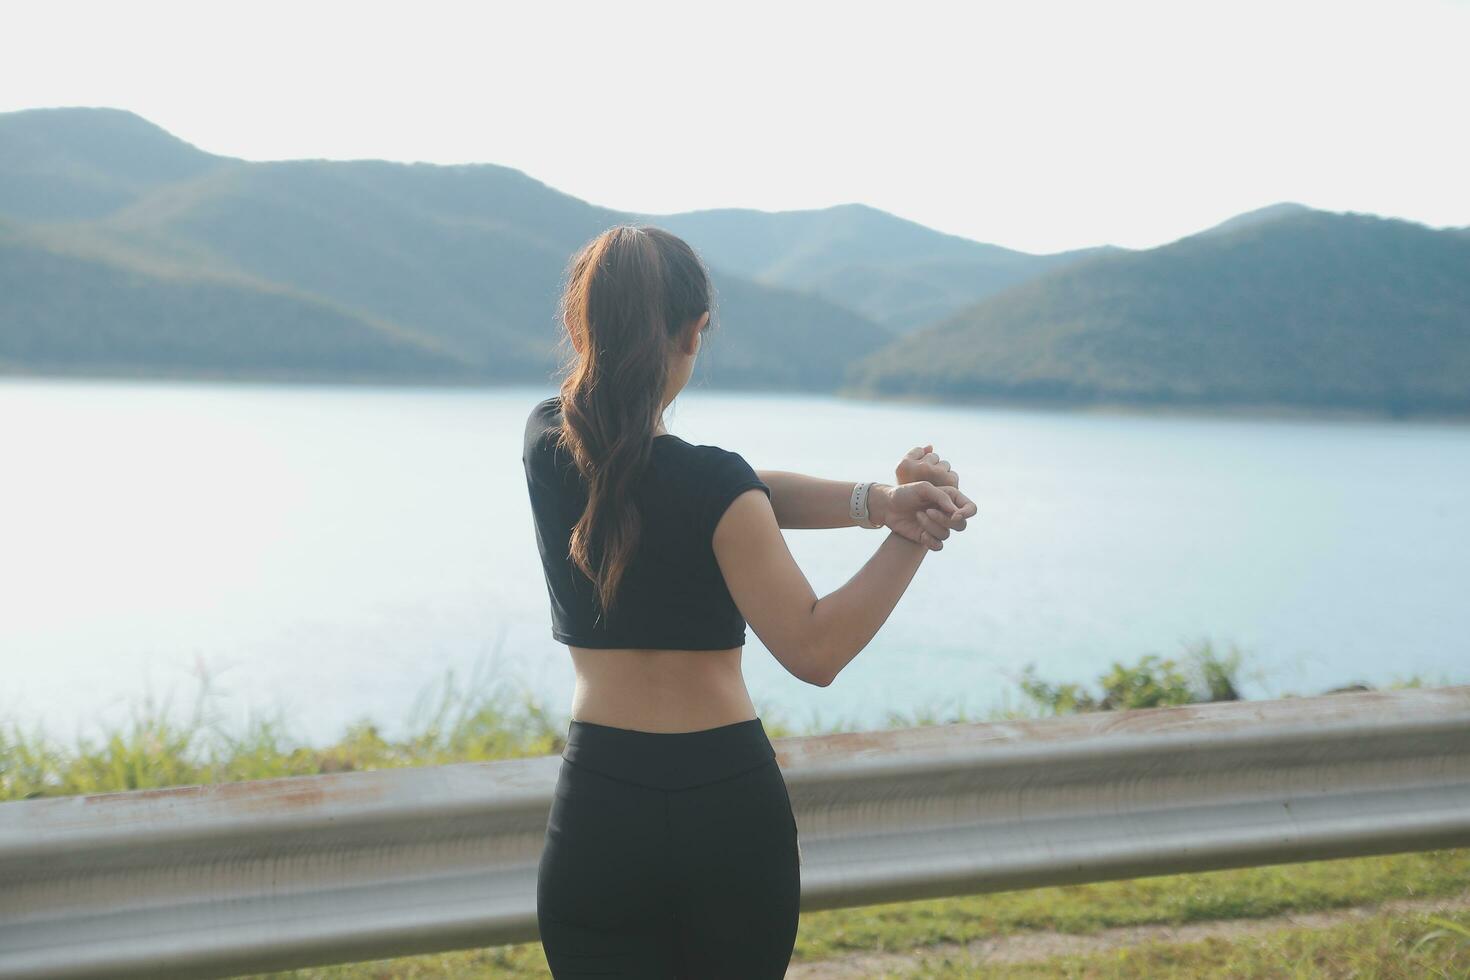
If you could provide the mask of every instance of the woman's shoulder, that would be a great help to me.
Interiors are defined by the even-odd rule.
[[[560,395],[555,395],[537,402],[527,417],[523,439],[522,461],[529,473],[548,465],[548,458],[555,451],[553,446],[561,425]]]
[[[700,534],[707,541],[721,517],[733,500],[745,491],[758,488],[770,496],[770,487],[739,451],[717,445],[683,443],[681,447],[688,462],[679,468],[685,473],[679,484],[689,493]]]
[[[742,454],[735,450],[717,445],[688,442],[676,437],[671,439],[660,439],[655,442],[670,444],[670,453],[679,458],[687,469],[707,481],[718,484],[734,480],[755,478],[755,472]]]
[[[716,445],[690,442],[677,435],[669,434],[668,437],[655,438],[655,445],[666,445],[679,455],[706,465],[718,465],[740,457],[738,452]]]
[[[526,434],[528,442],[550,430],[559,428],[561,421],[561,404],[560,395],[556,394],[537,402],[530,411],[526,423]]]

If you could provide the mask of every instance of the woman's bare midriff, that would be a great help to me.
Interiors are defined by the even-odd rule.
[[[686,732],[712,728],[758,717],[746,688],[741,670],[742,647],[720,650],[598,649],[569,646],[577,675],[571,715],[574,720],[648,732]]]

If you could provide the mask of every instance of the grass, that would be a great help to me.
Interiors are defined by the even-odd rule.
[[[74,748],[64,748],[38,732],[26,733],[15,723],[0,729],[0,802],[33,798],[251,780],[290,776],[494,760],[559,753],[566,724],[530,698],[507,695],[507,686],[490,687],[482,683],[458,684],[452,671],[419,698],[431,705],[424,720],[405,738],[390,741],[370,719],[353,723],[336,743],[320,747],[303,744],[288,734],[288,727],[279,715],[251,717],[239,733],[230,732],[211,715],[211,686],[206,676],[186,722],[173,721],[166,705],[148,698],[126,726],[109,730],[99,738],[79,737]]]
[[[1470,852],[1469,848],[1373,857],[1341,859],[1044,888],[954,898],[823,911],[804,917],[799,935],[800,959],[823,959],[858,951],[893,952],[942,943],[961,943],[984,937],[1035,929],[1087,935],[1106,928],[1151,924],[1180,925],[1214,920],[1259,918],[1290,912],[1321,911],[1400,898],[1450,897],[1470,890]]]
[[[503,759],[559,753],[567,723],[503,678],[493,685],[478,676],[461,683],[452,670],[419,695],[420,710],[407,737],[389,740],[370,718],[351,725],[335,743],[322,747],[304,744],[289,735],[287,722],[277,714],[250,718],[239,733],[227,730],[211,712],[214,695],[208,675],[204,675],[189,718],[181,723],[171,720],[168,706],[149,697],[134,710],[131,722],[92,738],[79,735],[73,747],[62,746],[38,731],[26,732],[16,723],[0,724],[0,801],[261,779],[286,776]],[[1180,660],[1148,654],[1131,665],[1115,663],[1095,681],[1096,692],[1079,683],[1053,684],[1041,680],[1030,666],[1017,680],[1017,691],[1002,691],[998,706],[976,714],[963,707],[888,713],[883,727],[898,728],[984,720],[1044,717],[1081,711],[1123,709],[1235,699],[1244,656],[1237,649],[1219,650],[1206,640],[1189,646]],[[793,725],[774,707],[758,711],[771,738],[851,730],[850,721]],[[1391,686],[1424,686],[1424,679],[1412,676]]]
[[[148,700],[129,726],[67,749],[12,725],[0,732],[0,801],[51,796],[552,754],[560,751],[566,723],[528,698],[477,683],[459,684],[452,673],[423,699],[427,716],[403,739],[389,740],[367,719],[351,726],[340,740],[323,748],[296,743],[279,718],[253,719],[236,735],[209,718],[207,678],[188,721],[172,723],[165,708]],[[1035,930],[1085,934],[1113,927],[1254,919],[1289,912],[1321,911],[1394,899],[1456,896],[1470,891],[1470,848],[1176,875],[817,912],[803,916],[793,962],[821,960],[856,952],[917,952],[941,944]],[[1117,954],[1062,958],[1039,967],[984,965],[986,976],[1097,976],[1222,974],[1245,976],[1465,976],[1470,939],[1455,932],[1463,916],[1435,926],[1417,918],[1388,916],[1349,930],[1288,930],[1272,937],[1182,944],[1145,944]],[[1115,663],[1099,680],[1096,693],[1079,684],[1053,685],[1026,673],[1019,701],[992,712],[990,716],[1024,717],[1214,699],[1233,693],[1241,657],[1202,644],[1182,663],[1149,655],[1130,667]],[[486,976],[514,978],[548,976],[538,943],[287,972],[276,976],[332,978]],[[964,713],[890,714],[889,728],[970,720]],[[978,963],[938,958],[915,976],[975,976]],[[760,712],[772,738],[841,728],[794,730],[773,711]],[[1396,973],[1384,965],[1393,959],[1418,964],[1417,971]],[[1412,956],[1407,948],[1433,934]],[[1418,686],[1413,677],[1397,686]]]

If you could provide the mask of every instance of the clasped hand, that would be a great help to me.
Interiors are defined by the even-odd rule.
[[[968,519],[976,514],[977,506],[960,491],[958,473],[934,451],[931,444],[909,450],[895,469],[896,485],[891,487],[874,487],[869,513],[874,522],[934,551],[940,550],[951,532],[964,530]]]

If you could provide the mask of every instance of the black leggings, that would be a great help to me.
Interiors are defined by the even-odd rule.
[[[785,975],[797,935],[800,880],[797,829],[783,777],[760,718],[692,732],[654,733],[571,720],[538,870],[537,913],[541,941],[554,978],[598,977],[775,980]]]

